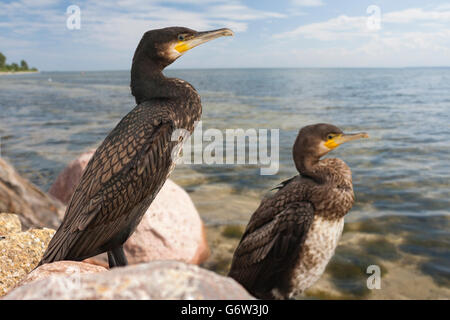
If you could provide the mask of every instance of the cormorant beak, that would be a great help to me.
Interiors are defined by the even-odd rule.
[[[337,145],[338,146],[346,142],[347,142],[360,139],[363,138],[369,138],[368,134],[364,132],[360,132],[362,133],[346,134],[341,134],[333,138],[334,141]]]
[[[191,36],[183,40],[179,40],[175,48],[179,53],[183,53],[199,45],[214,39],[224,36],[232,36],[234,35],[233,31],[227,28],[220,29],[202,32],[198,32]]]
[[[363,132],[359,133],[349,134],[343,134],[345,133],[335,135],[333,138],[324,143],[325,147],[329,149],[330,150],[334,149],[340,145],[346,142],[355,140],[363,138],[367,138],[369,137],[367,133]]]

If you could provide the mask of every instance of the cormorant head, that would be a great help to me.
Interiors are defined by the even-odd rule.
[[[317,160],[342,144],[346,142],[356,140],[362,138],[368,138],[368,134],[364,132],[351,134],[346,134],[339,128],[331,124],[320,123],[303,127],[299,132],[293,148],[294,162],[298,162],[306,157]]]
[[[224,36],[232,36],[233,32],[229,29],[225,28],[202,32],[198,32],[189,28],[179,27],[169,27],[161,29],[147,31],[143,36],[135,52],[133,59],[133,64],[142,59],[147,60],[149,59],[157,65],[163,68],[170,64],[187,51],[205,42]]]

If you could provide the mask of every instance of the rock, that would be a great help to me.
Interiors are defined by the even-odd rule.
[[[125,244],[124,249],[130,264],[134,264],[156,260],[177,260],[195,264],[199,264],[206,260],[209,256],[209,248],[206,239],[203,224],[197,211],[188,194],[180,187],[168,179],[147,211],[143,219],[132,236],[128,240]]]
[[[103,259],[99,259],[97,255],[96,257],[92,257],[87,259],[85,259],[81,262],[85,263],[102,267],[106,269],[109,269],[109,265],[107,261],[107,257],[106,257]],[[106,255],[106,254],[107,253],[103,254]]]
[[[17,287],[24,285],[33,281],[44,279],[49,277],[53,275],[62,275],[69,276],[107,271],[104,267],[82,262],[70,261],[59,261],[48,264],[45,264],[40,266],[27,275],[24,279],[21,280]]]
[[[19,218],[17,215],[8,213],[0,213],[0,236],[3,236],[8,234],[13,233],[21,232],[21,223]]]
[[[4,295],[12,288],[28,273],[38,264],[51,238],[55,232],[53,229],[31,229],[25,232],[19,232],[7,233],[0,238],[0,296]],[[7,220],[15,220],[18,218],[8,218],[8,214],[0,214],[0,219],[4,221]],[[16,225],[15,231],[19,230]],[[11,225],[15,225],[14,221]]]
[[[0,212],[5,212],[16,213],[19,217],[24,228],[35,227],[47,227],[56,228],[59,224],[64,214],[65,208],[61,202],[48,196],[38,188],[18,174],[12,166],[0,158]]]
[[[63,203],[67,205],[78,184],[80,180],[84,170],[93,154],[95,153],[95,149],[86,152],[82,154],[76,159],[71,162],[58,176],[55,181],[49,189],[48,193]]]
[[[209,256],[209,248],[206,240],[203,223],[189,195],[179,186],[171,180],[167,180],[155,199],[135,232],[125,244],[125,250],[129,263],[133,264],[155,260],[180,260],[188,263],[199,264],[206,260]],[[67,204],[80,180],[83,170],[96,150],[92,150],[83,154],[68,165],[58,177],[50,189],[49,193]]]
[[[65,300],[80,299],[214,299],[254,299],[247,293],[243,287],[231,278],[220,276],[212,272],[193,265],[175,261],[153,261],[148,263],[120,268],[115,268],[108,272],[102,272],[94,274],[82,274],[77,277],[52,276],[42,280],[35,281],[14,289],[2,299],[9,300],[38,299],[61,299]]]

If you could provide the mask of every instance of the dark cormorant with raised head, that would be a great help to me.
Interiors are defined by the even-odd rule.
[[[123,118],[104,140],[90,160],[74,193],[68,206],[62,223],[53,237],[39,265],[60,260],[82,260],[107,251],[110,267],[127,265],[127,260],[123,250],[123,244],[134,231],[151,203],[170,174],[184,138],[193,131],[195,121],[199,121],[202,110],[200,97],[196,90],[187,82],[179,79],[165,77],[162,72],[164,68],[173,62],[189,49],[215,38],[233,35],[232,31],[227,29],[199,32],[184,27],[172,27],[145,32],[134,54],[131,73],[131,89],[136,101],[137,106]]]
[[[343,229],[345,215],[352,207],[354,199],[351,171],[341,159],[319,159],[344,142],[368,137],[367,133],[345,134],[336,126],[329,124],[316,124],[301,128],[293,147],[293,156],[296,167],[300,174],[281,183],[276,193],[264,199],[251,218],[234,255],[229,275],[240,283],[254,296],[265,299],[287,299],[301,293],[319,279],[329,261],[333,255]]]

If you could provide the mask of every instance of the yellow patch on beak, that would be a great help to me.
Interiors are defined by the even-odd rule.
[[[330,149],[333,149],[339,146],[334,140],[335,139],[330,139],[332,140],[328,140],[325,144],[326,147]]]
[[[335,141],[335,138],[340,137],[340,135],[337,135],[339,136],[333,137],[333,138],[328,140],[328,141],[324,143],[325,146],[330,149],[334,149],[340,145]]]
[[[174,47],[176,51],[177,50],[180,53],[182,53],[190,49],[191,49],[191,48],[188,43],[187,43],[184,41],[179,41],[177,45]]]

